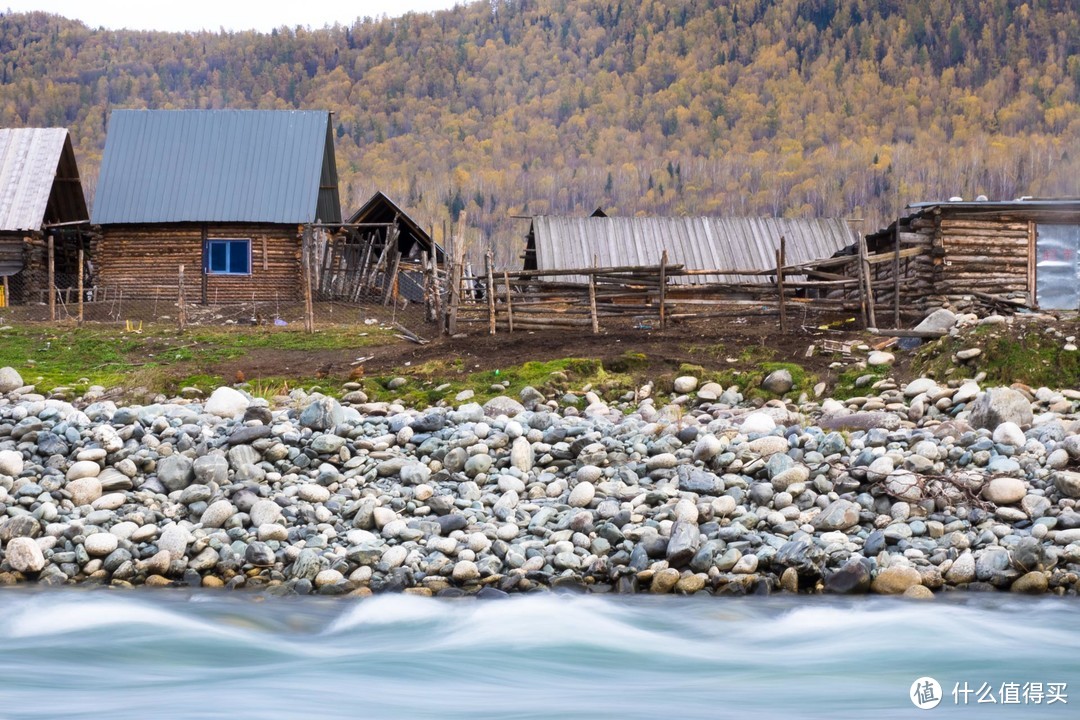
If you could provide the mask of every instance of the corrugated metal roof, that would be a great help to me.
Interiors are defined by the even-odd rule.
[[[94,206],[94,224],[193,222],[261,222],[286,224],[315,222],[340,223],[341,216],[329,112],[321,111],[199,110],[119,110],[112,112]]]
[[[44,222],[46,212],[65,146],[70,147],[67,130],[63,128],[20,128],[16,129],[0,129],[0,231],[28,231],[39,230]],[[67,189],[72,193],[77,192],[79,201],[84,203],[80,186]],[[86,214],[83,206],[81,217],[64,218],[74,220],[85,219]],[[78,184],[77,169],[73,177],[65,180]],[[74,202],[72,209],[78,215],[77,209]],[[72,154],[71,165],[75,165]]]
[[[1080,210],[1080,198],[1030,198],[1008,201],[936,201],[920,202],[909,204],[907,208],[923,210],[934,208],[972,210],[983,210],[993,212],[1023,210],[1063,209]]]
[[[829,257],[839,250],[856,242],[857,237],[843,219],[722,218],[714,217],[591,217],[587,218],[539,216],[533,218],[537,267],[542,270],[569,269],[597,266],[601,267],[658,265],[664,250],[668,252],[668,262],[673,265],[682,264],[688,269],[767,270],[776,266],[775,254],[781,237],[786,238],[786,261],[789,265]],[[689,284],[724,282],[766,282],[764,277],[720,275],[672,278],[675,283]],[[572,282],[586,282],[585,277],[559,278]]]

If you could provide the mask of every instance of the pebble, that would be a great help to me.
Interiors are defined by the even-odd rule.
[[[29,578],[61,577],[73,582],[271,587],[302,593],[440,592],[491,593],[564,584],[687,594],[778,588],[791,592],[880,593],[932,598],[934,590],[980,583],[1017,592],[1078,592],[1062,575],[1080,553],[1080,473],[1070,469],[1080,458],[1072,395],[1045,389],[982,388],[976,383],[916,378],[905,386],[869,372],[858,397],[840,402],[815,389],[814,398],[744,405],[740,391],[684,376],[671,386],[679,397],[661,399],[650,387],[612,397],[593,387],[572,388],[574,409],[531,388],[519,396],[419,410],[354,397],[347,402],[298,390],[274,408],[233,389],[245,402],[210,413],[213,398],[238,400],[229,391],[167,400],[148,407],[84,406],[17,395],[0,402],[0,537],[7,566]]]

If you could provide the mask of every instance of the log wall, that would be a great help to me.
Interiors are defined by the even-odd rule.
[[[185,267],[188,303],[202,301],[203,228],[202,224],[175,224],[170,225],[104,226],[95,248],[98,285],[121,289],[124,297],[175,299],[177,295],[178,268],[182,263]],[[247,301],[298,300],[302,295],[301,270],[301,228],[293,225],[241,224],[207,224],[206,232],[207,239],[251,239],[251,274],[246,276],[209,274],[205,276],[206,300],[210,304]]]

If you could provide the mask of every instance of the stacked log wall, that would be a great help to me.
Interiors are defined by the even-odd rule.
[[[121,290],[124,297],[176,299],[179,265],[184,264],[188,286],[186,296],[189,302],[200,302],[202,293],[203,231],[200,224],[104,226],[94,249],[98,285]],[[302,296],[301,267],[301,229],[294,225],[240,224],[207,224],[206,239],[247,239],[251,241],[251,271],[249,275],[207,274],[206,279],[206,301],[212,304],[252,301],[297,300]]]

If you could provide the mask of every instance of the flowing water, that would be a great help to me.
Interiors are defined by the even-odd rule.
[[[275,718],[876,718],[921,716],[1026,718],[1080,717],[1080,601],[957,594],[926,603],[879,598],[675,598],[536,595],[500,600],[437,600],[397,595],[364,599],[282,598],[205,592],[6,590],[0,593],[0,718]],[[929,712],[917,709],[911,699],[912,682],[927,675],[940,683],[940,704]]]

